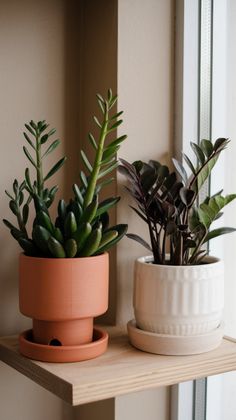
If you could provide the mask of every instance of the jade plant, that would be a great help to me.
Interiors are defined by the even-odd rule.
[[[188,156],[183,153],[183,158],[191,172],[189,177],[181,161],[173,159],[175,170],[171,172],[168,167],[155,160],[151,160],[147,163],[140,161],[136,161],[131,164],[121,158],[119,169],[121,173],[125,175],[130,185],[125,187],[138,205],[132,208],[147,225],[150,238],[150,244],[136,234],[127,234],[128,237],[137,241],[153,253],[153,264],[186,265],[192,265],[202,263],[208,252],[206,244],[209,240],[236,230],[230,227],[223,227],[211,229],[214,221],[222,216],[222,209],[229,203],[236,198],[236,194],[222,195],[222,190],[212,196],[208,196],[200,203],[200,192],[223,150],[227,147],[229,140],[224,138],[219,138],[213,143],[209,140],[202,140],[200,144],[190,143],[196,158],[196,164],[192,162]]]
[[[55,150],[60,143],[58,139],[50,141],[56,130],[48,130],[49,125],[44,121],[35,122],[31,120],[25,127],[24,137],[31,149],[23,147],[24,152],[34,171],[35,179],[33,179],[29,168],[26,168],[23,182],[14,181],[12,192],[5,191],[10,200],[9,206],[16,219],[16,225],[5,219],[3,221],[24,251],[26,255],[31,256],[63,258],[68,257],[86,257],[103,253],[117,243],[125,234],[128,226],[122,223],[115,226],[109,226],[109,210],[118,203],[121,197],[111,197],[99,202],[100,191],[114,179],[106,176],[112,173],[118,165],[116,154],[122,142],[126,139],[125,135],[113,139],[116,129],[123,121],[119,118],[123,112],[111,113],[118,98],[109,89],[107,99],[98,94],[97,99],[101,112],[101,120],[94,116],[94,120],[100,131],[97,141],[91,132],[88,137],[95,155],[91,163],[82,149],[81,156],[84,167],[80,172],[80,183],[72,186],[73,196],[67,204],[63,198],[58,203],[56,217],[54,221],[49,211],[59,186],[48,188],[47,181],[61,168],[65,161],[65,157],[61,158],[51,169],[48,173],[44,174],[44,162],[47,156]],[[28,228],[29,210],[32,202],[35,213],[31,236]]]

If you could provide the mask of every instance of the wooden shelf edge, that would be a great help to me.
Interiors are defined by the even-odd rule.
[[[236,340],[230,337],[225,337],[220,347],[208,353],[191,356],[158,356],[136,350],[129,344],[127,334],[123,328],[115,327],[106,328],[110,335],[110,342],[108,350],[103,356],[89,361],[76,363],[62,364],[45,363],[30,360],[20,355],[18,351],[18,341],[17,336],[4,337],[0,338],[0,360],[18,371],[72,405],[78,405],[93,402],[126,394],[162,386],[167,386],[186,381],[236,370]]]
[[[0,360],[17,371],[35,382],[44,388],[53,393],[68,403],[72,405],[73,403],[73,391],[72,384],[57,376],[50,372],[45,369],[46,364],[32,361],[32,360],[22,356],[18,351],[18,349],[16,345],[18,341],[18,336],[10,336],[6,337],[0,337]],[[12,347],[8,346],[4,346],[5,341],[9,342],[9,340],[13,343]]]

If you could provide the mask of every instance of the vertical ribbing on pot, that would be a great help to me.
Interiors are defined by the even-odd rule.
[[[207,333],[217,328],[221,321],[224,302],[223,262],[210,256],[204,264],[193,266],[179,266],[155,265],[150,263],[152,257],[142,257],[136,261],[135,265],[134,288],[134,309],[137,326],[144,330],[161,334],[180,335],[191,335]]]

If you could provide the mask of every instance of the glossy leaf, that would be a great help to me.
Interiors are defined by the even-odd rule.
[[[52,142],[51,144],[47,149],[43,155],[43,157],[45,157],[56,149],[60,143],[60,140],[58,139],[54,141],[53,140],[53,144]]]
[[[214,150],[212,142],[210,140],[202,139],[200,144],[201,146],[202,151],[204,152],[207,158],[209,158],[213,152]]]
[[[197,192],[199,192],[201,188],[210,175],[212,170],[216,163],[218,159],[219,156],[220,155],[216,154],[206,162],[204,166],[199,169],[198,174],[197,174],[192,182],[192,188]]]
[[[223,228],[219,228],[211,230],[207,235],[204,241],[204,243],[210,241],[210,240],[225,234],[231,233],[235,231],[236,231],[236,229],[235,228],[227,227],[221,227]]]
[[[174,158],[172,160],[175,167],[181,178],[184,182],[184,184],[187,184],[188,180],[188,177],[185,169],[181,163],[182,162],[180,162]]]
[[[37,167],[37,166],[35,162],[30,154],[28,150],[25,146],[23,146],[23,150],[26,156],[31,163],[36,169]]]
[[[219,138],[215,141],[214,146],[214,150],[217,151],[221,150],[222,148],[223,146],[223,148],[228,144],[229,140],[225,138]]]
[[[83,202],[84,200],[81,192],[80,189],[77,184],[73,184],[72,188],[76,198],[77,199],[81,206],[83,206]]]
[[[94,149],[97,150],[98,147],[95,139],[93,135],[91,134],[93,133],[89,133],[88,136],[90,142]]]
[[[64,163],[66,159],[65,157],[64,157],[60,159],[52,168],[48,173],[44,179],[44,181],[48,180],[51,177],[61,168]]]
[[[69,211],[66,216],[64,224],[64,230],[66,239],[67,238],[71,238],[73,235],[77,230],[77,224],[75,216],[73,212],[71,211]]]
[[[35,150],[36,150],[36,149],[33,143],[29,137],[27,133],[23,132],[23,134],[26,140],[31,147]]]
[[[102,126],[97,117],[95,115],[93,118],[96,124],[99,128],[102,128]]]
[[[143,246],[151,252],[152,252],[152,249],[150,245],[142,238],[138,235],[136,234],[132,234],[130,233],[125,235],[130,239],[134,240]]]
[[[79,253],[79,256],[82,257],[87,257],[92,255],[95,254],[98,249],[99,245],[101,241],[102,236],[102,232],[101,228],[96,228],[98,229],[93,230],[87,239],[82,249]]]
[[[83,162],[89,172],[92,172],[93,169],[92,166],[83,150],[80,151]]]
[[[61,243],[54,238],[52,237],[51,236],[48,240],[48,248],[52,255],[56,258],[65,258],[66,256],[65,250],[64,249]]]
[[[75,240],[71,238],[67,240],[64,247],[65,247],[66,256],[69,258],[72,258],[76,256],[77,252],[77,244]]]
[[[113,198],[109,198],[101,202],[98,207],[96,213],[96,217],[100,216],[102,214],[107,211],[118,203],[120,199],[120,197],[111,197]]]
[[[191,161],[187,155],[183,153],[183,157],[185,161],[190,169],[192,173],[193,174],[195,175],[196,174],[196,170],[195,170],[194,166]]]
[[[205,158],[204,154],[199,145],[193,142],[190,142],[192,149],[194,152],[197,158],[201,164],[202,166],[205,162]]]
[[[99,253],[105,252],[109,249],[114,246],[123,238],[127,231],[128,227],[128,225],[124,224],[120,224],[115,226],[114,226],[109,229],[106,230],[106,232],[112,231],[116,230],[118,232],[118,236],[106,245],[102,247],[99,247]]]
[[[99,172],[98,179],[99,180],[106,175],[107,175],[117,168],[118,166],[118,162],[115,162],[105,169]]]
[[[84,172],[82,171],[80,171],[80,177],[82,184],[83,185],[86,190],[88,186],[88,181],[86,176]]]
[[[5,225],[6,226],[11,230],[12,229],[17,229],[12,223],[5,219],[3,219],[3,222]]]
[[[23,219],[23,223],[26,225],[28,220],[29,212],[29,205],[26,203],[23,207],[22,215]]]

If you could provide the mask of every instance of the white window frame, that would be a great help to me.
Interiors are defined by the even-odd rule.
[[[209,128],[212,139],[226,135],[226,67],[227,33],[226,29],[227,17],[227,0],[176,0],[176,78],[175,128],[175,153],[180,159],[182,150],[191,156],[189,143],[203,137]],[[222,376],[218,375],[203,380],[186,382],[172,387],[171,396],[171,420],[222,420],[222,400],[221,396],[222,382]],[[224,187],[224,161],[222,157],[211,179],[211,192],[215,192]],[[199,104],[199,91],[204,92],[204,84],[200,86],[202,82],[200,75],[202,70],[204,78],[211,65],[211,110],[208,105],[209,96]],[[223,257],[223,239],[219,238],[211,243],[210,250],[212,254]],[[212,8],[211,35],[211,52],[208,47],[209,34],[200,32],[201,25],[206,26],[210,7]],[[205,22],[201,22],[202,16],[200,12],[200,7],[205,8],[205,18]],[[199,66],[199,57],[206,56]],[[201,116],[202,122],[198,123]],[[201,40],[202,35],[205,39]]]

